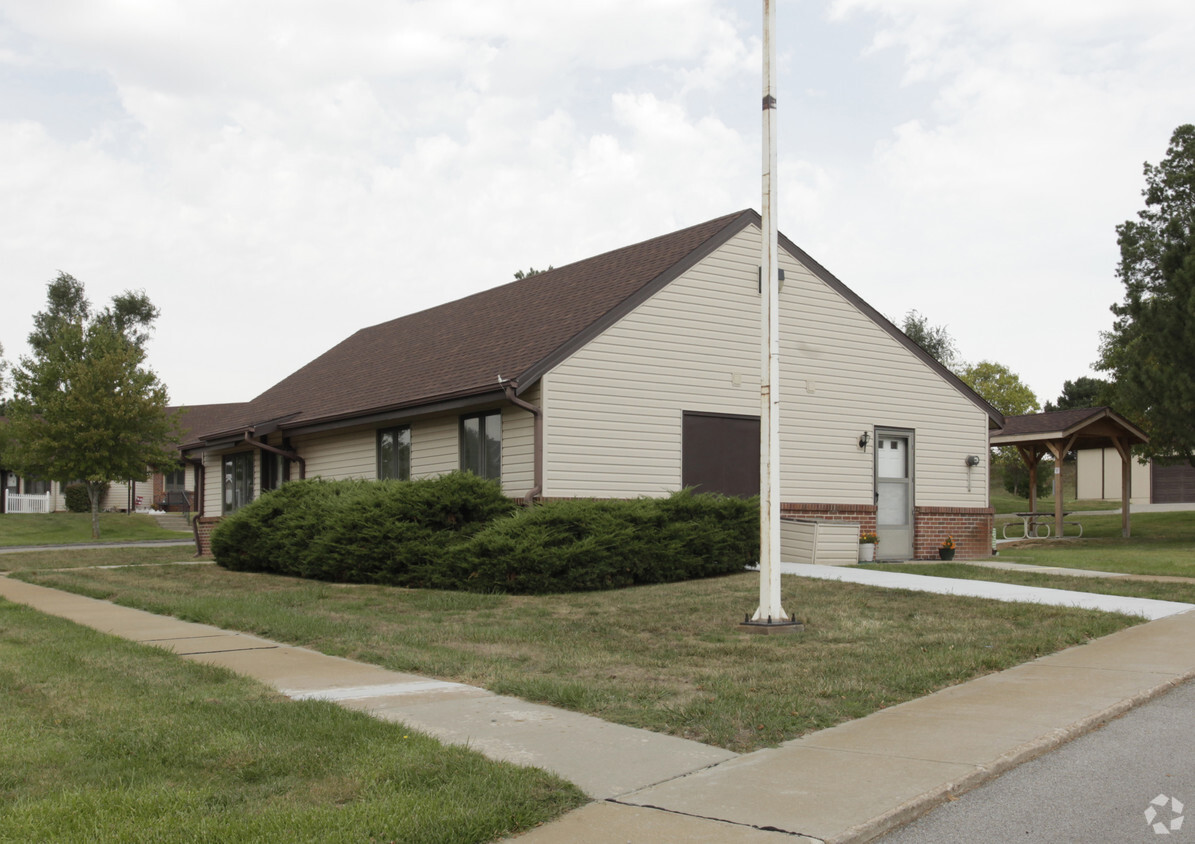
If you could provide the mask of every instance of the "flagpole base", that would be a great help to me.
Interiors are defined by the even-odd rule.
[[[770,618],[753,620],[745,617],[738,625],[739,631],[755,634],[769,635],[800,632],[804,631],[804,622],[798,619],[774,620]]]

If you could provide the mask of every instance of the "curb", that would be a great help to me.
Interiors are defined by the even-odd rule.
[[[1170,679],[1079,720],[1064,728],[1058,728],[1035,740],[1022,745],[1000,756],[989,765],[981,767],[960,780],[946,783],[876,817],[848,829],[836,837],[825,839],[825,844],[865,844],[901,826],[913,821],[937,807],[982,785],[1027,762],[1044,755],[1088,733],[1092,732],[1105,724],[1195,678],[1195,668],[1184,674]]]

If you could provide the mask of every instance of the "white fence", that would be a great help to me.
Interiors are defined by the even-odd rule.
[[[26,494],[15,494],[4,490],[4,512],[14,514],[47,513],[52,512],[51,497],[50,493],[30,495]]]

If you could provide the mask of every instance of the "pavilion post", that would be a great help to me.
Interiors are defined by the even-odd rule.
[[[1028,509],[1030,513],[1036,512],[1037,471],[1039,459],[1039,454],[1036,448],[1032,449],[1019,445],[1016,447],[1029,471]],[[1036,520],[1031,516],[1028,523],[1028,527],[1036,536]],[[1028,538],[1028,530],[1025,537]]]
[[[1067,439],[1050,441],[1046,443],[1055,460],[1054,471],[1055,525],[1055,536],[1061,539],[1064,535],[1063,513],[1064,491],[1062,476],[1062,468],[1065,456],[1073,447],[1077,437],[1073,435]]]
[[[1127,440],[1118,437],[1114,439],[1115,447],[1121,458],[1122,473],[1121,484],[1122,510],[1122,537],[1127,538],[1131,537],[1131,519],[1130,508],[1131,486],[1131,453]]]

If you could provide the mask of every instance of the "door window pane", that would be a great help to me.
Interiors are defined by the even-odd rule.
[[[881,478],[904,479],[909,478],[908,463],[908,439],[901,437],[880,437],[877,441],[877,447],[875,452],[877,477]]]
[[[223,462],[223,512],[227,514],[232,513],[249,503],[253,498],[253,453],[241,453],[225,456]]]
[[[894,526],[907,525],[909,518],[909,508],[908,504],[909,486],[904,483],[885,483],[878,486],[877,511],[876,516],[878,525]]]

